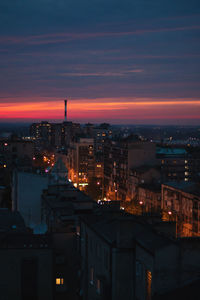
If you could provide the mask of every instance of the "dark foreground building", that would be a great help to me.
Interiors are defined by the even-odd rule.
[[[45,235],[34,235],[28,232],[27,231],[24,225],[24,221],[18,212],[12,212],[7,209],[0,209],[0,289],[0,299],[5,300],[9,300],[13,299],[18,300],[49,300],[54,299],[53,297],[55,284],[53,278],[53,256],[49,238]]]
[[[200,238],[175,238],[175,229],[172,223],[163,222],[152,220],[148,222],[141,218],[119,213],[99,213],[81,217],[80,251],[81,253],[81,289],[80,293],[84,300],[126,300],[132,299],[141,300],[162,299],[167,293],[172,292],[176,289],[181,289],[189,284],[188,283],[198,279],[200,267]],[[195,299],[193,293],[191,293],[191,299]]]

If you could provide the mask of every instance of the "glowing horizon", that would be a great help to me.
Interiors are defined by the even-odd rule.
[[[132,122],[142,120],[161,120],[159,119],[168,120],[186,120],[193,119],[200,120],[199,114],[200,104],[200,99],[195,98],[193,99],[182,99],[178,98],[174,99],[136,98],[97,98],[95,99],[75,99],[68,101],[68,116],[69,120],[85,120],[92,121],[96,119],[103,122],[106,120],[117,120],[121,123],[122,121],[131,123]],[[47,120],[58,119],[62,120],[64,117],[64,101],[59,101],[54,98],[47,102],[42,98],[37,98],[37,103],[34,99],[30,99],[30,102],[23,102],[22,100],[17,102],[7,102],[0,103],[0,119],[3,120],[23,119],[28,120],[40,119]]]

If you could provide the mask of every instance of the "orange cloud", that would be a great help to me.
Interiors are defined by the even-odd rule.
[[[101,99],[75,99],[68,101],[68,115],[70,119],[88,119],[88,121],[95,118],[102,119],[106,118],[115,119],[113,118],[124,119],[151,119],[153,118],[158,119],[162,118],[166,119],[181,118],[199,118],[198,114],[200,107],[200,99],[163,99],[141,98],[103,98]],[[64,114],[64,105],[63,101],[58,101],[55,99],[51,99],[47,102],[41,97],[41,101],[35,102],[34,101],[26,102],[0,103],[0,119],[11,119],[15,118],[34,119],[62,119]]]

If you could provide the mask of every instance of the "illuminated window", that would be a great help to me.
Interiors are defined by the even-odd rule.
[[[151,300],[151,296],[152,282],[152,273],[148,270],[146,270],[146,300]]]
[[[63,285],[64,283],[64,278],[56,278],[56,285]]]
[[[100,294],[101,290],[101,283],[99,279],[97,279],[97,293]]]
[[[97,168],[101,168],[101,165],[97,165]]]

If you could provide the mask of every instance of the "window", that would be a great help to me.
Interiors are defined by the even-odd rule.
[[[152,275],[151,271],[147,270],[146,271],[146,300],[151,300],[151,296],[152,280]]]
[[[100,294],[101,292],[101,283],[99,279],[97,279],[97,293]]]
[[[90,282],[93,286],[94,280],[94,269],[92,266],[90,269]]]
[[[56,285],[63,285],[64,283],[64,278],[56,278]]]
[[[76,232],[77,236],[80,236],[80,226],[76,226]]]

